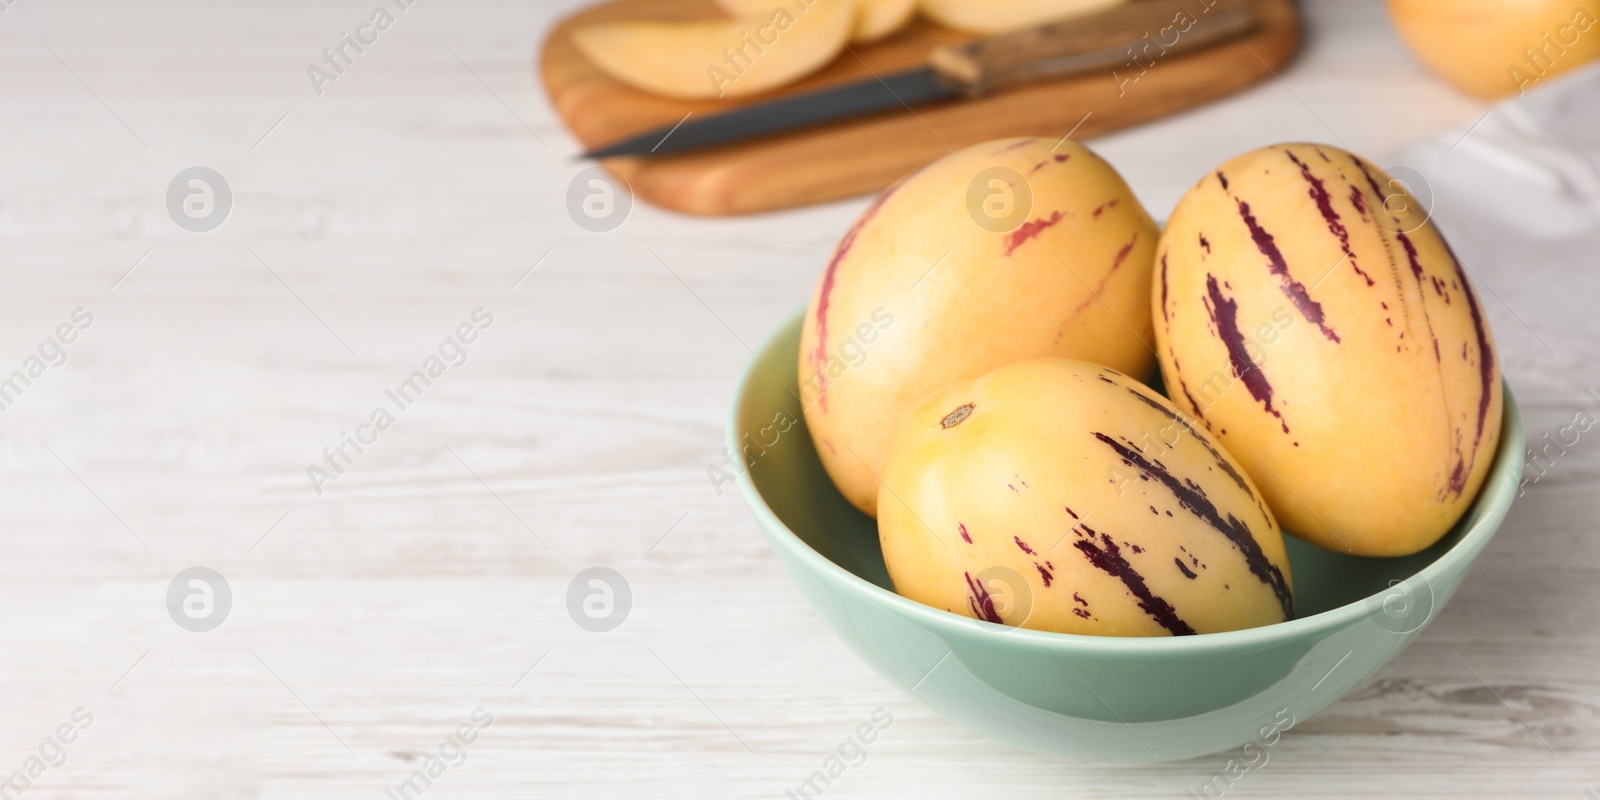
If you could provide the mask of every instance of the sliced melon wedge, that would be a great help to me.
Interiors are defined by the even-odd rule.
[[[832,61],[845,46],[856,26],[857,0],[785,0],[778,4],[766,0],[767,11],[757,16],[730,20],[676,23],[642,21],[592,25],[572,31],[573,43],[607,75],[651,93],[686,99],[731,98],[759,93],[793,82]]]
[[[914,16],[918,0],[857,0],[857,19],[849,41],[853,43],[867,43],[884,38],[905,27]],[[777,6],[791,4],[794,0],[717,0],[718,4],[736,18],[770,18]]]
[[[857,23],[851,38],[852,43],[865,43],[879,40],[901,30],[912,20],[917,8],[917,0],[860,0]]]
[[[977,34],[990,35],[1014,31],[1108,8],[1123,4],[1127,0],[920,0],[922,13],[941,25]]]

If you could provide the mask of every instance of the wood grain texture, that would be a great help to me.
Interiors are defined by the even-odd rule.
[[[877,191],[909,171],[955,149],[1000,137],[1025,136],[1090,138],[1209,102],[1267,77],[1293,55],[1299,40],[1298,16],[1291,0],[1257,0],[1260,26],[1248,35],[1199,52],[1148,59],[1154,66],[1131,66],[1115,76],[1110,69],[1070,79],[1019,87],[976,100],[931,105],[765,138],[734,146],[653,158],[616,158],[607,161],[646,200],[681,212],[709,215],[742,214],[816,203]],[[567,32],[580,25],[631,19],[688,20],[718,16],[712,0],[613,0],[560,21],[545,42],[539,62],[543,83],[561,117],[580,142],[591,148],[659,127],[738,106],[720,101],[687,102],[649,95],[604,75],[577,51]],[[933,48],[965,41],[967,37],[920,20],[910,28],[882,42],[851,49],[828,68],[770,97],[872,78],[925,64]]]
[[[579,229],[564,204],[580,144],[567,136],[527,66],[553,22],[577,2],[418,2],[318,97],[305,72],[339,36],[369,19],[377,2],[15,1],[0,20],[0,368],[13,369],[80,304],[96,321],[0,419],[0,776],[10,774],[80,705],[95,721],[23,799],[383,798],[480,705],[496,720],[423,798],[782,798],[880,706],[895,722],[825,798],[1179,798],[1226,768],[1228,754],[1155,767],[1058,764],[982,740],[901,695],[830,633],[786,579],[736,496],[715,493],[705,469],[718,460],[730,391],[753,345],[804,302],[831,248],[864,200],[736,219],[701,220],[642,206],[609,235]],[[1600,536],[1600,440],[1590,434],[1527,493],[1453,602],[1414,645],[1364,689],[1290,732],[1225,797],[1307,800],[1493,797],[1579,799],[1600,781]],[[1284,75],[1216,104],[1095,141],[1159,216],[1209,167],[1258,144],[1334,138],[1377,157],[1422,136],[1473,123],[1485,108],[1432,80],[1401,51],[1376,0],[1307,3],[1307,50]],[[1532,437],[1566,423],[1600,381],[1594,271],[1530,280],[1536,261],[1510,259],[1473,266]],[[319,497],[304,472],[479,305],[496,314],[463,366],[447,373]],[[199,163],[221,171],[235,191],[233,215],[216,232],[191,235],[169,218],[163,193],[177,171]],[[163,595],[176,572],[197,564],[219,570],[235,591],[231,618],[211,634],[186,633],[170,620]],[[632,616],[610,634],[588,634],[569,618],[564,593],[578,571],[604,563],[633,586]]]

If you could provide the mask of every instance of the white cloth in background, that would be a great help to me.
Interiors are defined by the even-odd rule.
[[[1588,405],[1583,392],[1600,386],[1600,63],[1570,74],[1542,81],[1524,96],[1504,101],[1475,122],[1410,146],[1382,166],[1414,170],[1419,197],[1472,276],[1492,325],[1505,372],[1515,388],[1536,390],[1539,396],[1572,396],[1572,403]],[[1539,429],[1530,423],[1530,438]]]

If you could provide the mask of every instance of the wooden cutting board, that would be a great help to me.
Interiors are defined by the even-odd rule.
[[[606,164],[628,181],[637,197],[666,208],[699,215],[736,215],[815,203],[878,191],[905,173],[956,149],[995,138],[1025,136],[1087,138],[1190,108],[1238,90],[1270,75],[1292,56],[1299,41],[1298,20],[1292,0],[1257,0],[1260,22],[1254,32],[1204,51],[1132,63],[1115,76],[1109,71],[1015,89],[977,100],[927,105],[706,150],[661,157],[609,159]],[[723,15],[712,0],[611,0],[566,18],[553,28],[544,44],[539,66],[548,96],[571,132],[588,149],[694,116],[713,114],[751,101],[687,101],[656,96],[624,85],[600,72],[572,44],[568,32],[575,26],[605,21],[708,19]],[[852,47],[826,69],[775,94],[788,94],[871,77],[923,65],[931,48],[971,37],[921,21],[880,43]],[[1195,0],[1197,17],[1205,0]]]

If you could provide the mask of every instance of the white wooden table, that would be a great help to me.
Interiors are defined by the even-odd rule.
[[[716,494],[706,468],[719,459],[726,405],[750,347],[803,302],[833,242],[866,200],[733,221],[688,219],[641,206],[613,233],[583,231],[565,208],[577,147],[554,120],[530,69],[542,31],[574,2],[416,0],[318,96],[306,68],[371,17],[380,0],[118,3],[81,0],[0,0],[0,376],[18,368],[81,307],[93,320],[0,414],[0,775],[43,766],[26,798],[386,797],[482,707],[493,719],[424,793],[428,797],[784,797],[881,706],[894,722],[828,797],[1180,797],[1224,768],[1228,755],[1150,767],[1060,764],[1009,749],[947,723],[891,687],[833,638],[785,580],[734,493]],[[1294,730],[1227,794],[1240,797],[1581,797],[1600,786],[1600,541],[1593,536],[1600,449],[1586,438],[1523,498],[1462,592],[1419,641],[1366,688]],[[1209,166],[1257,145],[1292,139],[1339,140],[1374,156],[1476,118],[1484,108],[1428,78],[1401,50],[1377,1],[1310,3],[1304,55],[1276,80],[1206,109],[1096,142],[1159,216]],[[1544,312],[1577,303],[1561,285],[1524,281],[1488,310],[1533,437],[1594,404],[1596,316]],[[494,318],[446,371],[366,446],[318,495],[306,471],[366,422],[397,386],[481,307]],[[568,616],[568,582],[596,564],[617,569],[632,589],[632,612],[618,630],[591,634]],[[232,606],[221,628],[199,635],[174,624],[165,596],[174,575],[197,564],[225,575]],[[196,234],[174,224],[165,193],[180,169],[211,167],[231,186],[232,208],[220,229]],[[1513,311],[1556,345],[1559,360],[1519,329]],[[64,722],[73,742],[47,745]]]

